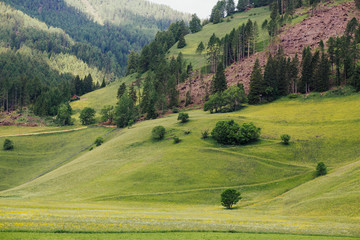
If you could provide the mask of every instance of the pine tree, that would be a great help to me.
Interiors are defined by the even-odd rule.
[[[119,99],[122,97],[126,90],[126,84],[124,83],[122,83],[118,89],[117,96],[118,100]]]
[[[265,67],[264,76],[263,80],[265,89],[265,93],[263,97],[265,97],[267,101],[273,101],[277,95],[278,89],[277,69],[277,65],[275,59],[270,55],[267,61],[267,63]]]
[[[310,83],[312,79],[313,74],[312,61],[312,55],[311,51],[309,47],[305,48],[304,48],[303,52],[302,63],[302,73],[300,85],[299,90],[302,93],[309,93],[310,91]]]
[[[235,11],[235,5],[234,0],[226,0],[226,11],[228,16],[232,15]]]
[[[317,77],[317,80],[316,87],[315,91],[321,92],[329,90],[329,82],[330,70],[330,66],[328,58],[328,56],[323,52],[321,56],[321,60],[319,64],[318,73],[316,73]]]
[[[106,87],[106,84],[105,79],[104,77],[101,85],[100,88],[102,88]]]
[[[155,88],[153,82],[154,78],[153,74],[150,73],[146,79],[145,79],[143,92],[142,96],[141,107],[142,113],[146,113],[147,114],[146,119],[153,119],[157,117],[156,108],[155,110],[156,97],[156,93]]]
[[[222,92],[226,90],[227,88],[226,78],[224,70],[223,64],[221,61],[218,65],[217,70],[212,83],[212,93],[214,94],[218,92]]]
[[[178,42],[177,48],[180,49],[185,47],[186,45],[186,41],[184,35],[181,35]]]
[[[204,43],[201,41],[198,46],[196,52],[197,54],[201,55],[202,53],[205,49]]]
[[[196,14],[193,14],[192,16],[192,20],[190,21],[189,26],[191,32],[194,33],[201,31],[202,27],[201,22],[200,20]]]
[[[299,61],[297,53],[291,62],[289,68],[288,77],[289,75],[290,87],[290,92],[293,93],[297,93],[298,91],[297,86],[298,82],[299,66],[300,65]]]
[[[134,87],[134,84],[131,84],[129,91],[129,95],[131,98],[134,104],[136,105],[137,101],[137,96],[136,91]]]
[[[257,104],[262,102],[262,100],[264,92],[264,84],[263,77],[261,69],[259,60],[257,59],[254,65],[252,73],[250,79],[250,91],[248,97],[249,103],[252,104]]]
[[[133,73],[138,72],[139,60],[139,54],[137,52],[133,51],[131,51],[128,57],[127,67],[126,74],[127,75],[129,75]]]
[[[240,12],[242,12],[246,10],[247,8],[248,0],[239,0],[237,6],[237,10]]]

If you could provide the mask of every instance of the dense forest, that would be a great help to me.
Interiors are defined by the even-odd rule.
[[[169,21],[164,22],[160,20],[149,21],[146,17],[137,16],[134,25],[127,24],[118,26],[108,23],[101,25],[89,19],[87,15],[73,7],[69,6],[64,0],[4,0],[4,2],[15,8],[20,10],[29,15],[42,21],[51,26],[63,29],[68,35],[77,42],[69,49],[74,55],[90,65],[95,66],[103,70],[107,73],[114,73],[118,76],[124,75],[127,61],[127,56],[130,50],[140,51],[142,47],[153,39],[153,33],[135,26],[136,23],[139,26],[148,24],[150,27],[153,23],[160,28],[164,29],[168,27]]]

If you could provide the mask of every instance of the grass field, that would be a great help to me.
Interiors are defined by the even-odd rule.
[[[216,25],[211,23],[203,27],[203,28],[200,32],[193,34],[188,34],[185,38],[187,45],[182,49],[178,49],[176,44],[170,49],[169,56],[177,56],[181,52],[183,53],[184,59],[193,65],[194,69],[199,69],[208,64],[205,58],[205,50],[202,55],[198,55],[196,52],[197,47],[201,41],[205,44],[205,48],[210,38],[215,32],[217,37],[221,38],[230,33],[234,28],[236,29],[243,24],[247,22],[250,17],[253,22],[256,21],[259,27],[258,50],[262,50],[267,45],[269,40],[267,31],[261,29],[261,25],[264,21],[270,17],[269,7],[262,7],[258,8],[252,9],[246,12],[234,14],[234,18],[230,20],[230,22],[225,21]]]
[[[107,239],[111,240],[112,239],[120,240],[124,239],[141,240],[145,239],[148,240],[166,240],[170,239],[175,240],[190,240],[194,239],[199,240],[220,240],[218,239],[236,240],[240,239],[245,240],[269,240],[273,239],[280,240],[350,240],[358,238],[340,237],[316,236],[301,236],[297,235],[275,234],[260,234],[238,233],[125,233],[115,234],[117,233],[109,234],[91,234],[47,233],[15,233],[12,232],[8,233],[0,233],[0,237],[2,237],[9,240],[32,239],[44,240],[51,239],[55,240],[60,239],[75,239],[79,240],[94,239],[99,239],[100,240]]]
[[[109,136],[105,144],[72,160],[53,171],[29,183],[0,192],[0,228],[4,230],[54,231],[107,232],[132,231],[228,231],[333,235],[360,236],[360,205],[359,200],[360,173],[359,142],[360,128],[359,95],[345,97],[297,99],[282,99],[270,104],[246,107],[239,112],[223,114],[210,114],[200,110],[190,111],[190,121],[185,124],[178,123],[176,114],[159,119],[139,123],[128,129],[121,129]],[[262,128],[262,139],[257,143],[245,146],[220,146],[211,139],[201,140],[201,130],[213,128],[218,120],[233,119],[240,123],[251,122]],[[227,187],[233,187],[241,191],[243,199],[233,211],[223,209],[219,203],[219,195]],[[151,128],[161,124],[168,130],[164,141],[157,142],[151,141]],[[329,175],[314,179],[315,166],[322,160],[329,168]],[[291,134],[291,144],[287,146],[280,144],[280,134]],[[176,135],[183,140],[178,144],[173,144],[172,138]],[[82,139],[91,139],[85,135]],[[185,131],[192,131],[187,136]]]

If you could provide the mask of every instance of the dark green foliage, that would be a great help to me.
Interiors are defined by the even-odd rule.
[[[58,109],[58,112],[56,117],[56,121],[59,125],[63,126],[68,125],[72,125],[73,123],[72,119],[71,118],[72,113],[72,109],[68,102],[64,104],[60,105]]]
[[[316,175],[319,176],[323,176],[327,174],[327,169],[326,165],[322,162],[318,163],[318,164],[316,168]]]
[[[248,3],[248,0],[239,0],[237,6],[237,10],[240,12],[242,12],[246,10],[248,6],[247,7]]]
[[[201,22],[197,15],[195,14],[193,14],[192,17],[192,19],[189,24],[189,28],[192,33],[195,33],[201,31],[202,27]]]
[[[185,47],[186,45],[186,41],[184,35],[181,35],[178,42],[177,48],[180,49]]]
[[[157,100],[156,95],[154,84],[154,76],[150,73],[147,78],[145,80],[143,91],[141,104],[140,105],[142,113],[148,114],[146,116],[147,119],[154,119],[158,116],[157,115],[155,107],[155,104]]]
[[[250,79],[250,91],[248,97],[249,103],[252,104],[257,104],[262,102],[263,94],[265,91],[264,86],[265,86],[261,69],[259,60],[257,59],[254,65],[252,73]]]
[[[139,54],[137,52],[133,51],[131,51],[128,57],[127,67],[126,74],[127,75],[134,74],[132,73],[138,72],[139,64]]]
[[[76,41],[75,45],[65,44],[65,49],[78,57],[88,64],[96,66],[100,69],[104,68],[107,73],[114,73],[119,76],[125,73],[127,61],[127,54],[132,50],[139,50],[154,37],[154,29],[165,30],[172,21],[168,19],[161,19],[157,20],[152,17],[146,18],[124,10],[128,22],[119,26],[108,23],[101,25],[92,20],[84,13],[69,5],[63,0],[48,0],[44,2],[43,0],[6,0],[5,3],[20,10],[33,17],[43,21],[50,26],[61,28]],[[47,50],[58,53],[60,51],[64,52],[63,48],[57,49],[52,40],[49,45],[45,45]],[[14,43],[14,46],[20,46],[24,38],[18,38],[21,39]],[[44,51],[43,48],[38,50]]]
[[[215,6],[213,8],[210,17],[210,22],[213,22],[215,24],[219,23],[225,16],[226,6],[226,1],[224,0],[219,0]]]
[[[9,139],[5,139],[3,146],[3,150],[7,151],[12,150],[14,149],[14,145],[13,141],[12,141]]]
[[[101,113],[101,121],[104,122],[109,122],[111,124],[113,122],[114,118],[114,107],[109,105],[105,105],[101,110],[100,115]]]
[[[173,139],[174,144],[177,144],[181,142],[181,139],[176,136],[174,136]]]
[[[126,85],[127,84],[123,83],[119,86],[117,93],[117,98],[120,99],[126,91]]]
[[[115,108],[115,121],[117,125],[118,128],[123,128],[129,125],[130,121],[134,121],[136,118],[136,110],[132,98],[125,92],[119,100],[116,107]]]
[[[186,96],[185,102],[185,106],[187,106],[191,104],[192,104],[191,93],[190,91],[187,91]]]
[[[224,69],[223,64],[221,61],[218,65],[217,70],[212,83],[212,93],[214,94],[218,92],[222,92],[226,90],[227,89],[227,85],[225,73]]]
[[[133,101],[136,106],[137,99],[137,96],[136,91],[134,85],[135,84],[131,84],[129,91],[129,95]]]
[[[174,113],[179,113],[179,109],[175,107],[172,109],[173,114]]]
[[[235,5],[234,0],[226,0],[226,5],[225,9],[226,7],[227,16],[228,16],[232,15],[235,11]]]
[[[210,111],[211,113],[216,112],[221,112],[225,109],[226,112],[230,112],[238,110],[241,108],[242,104],[247,102],[247,99],[243,85],[235,85],[237,86],[232,86],[225,90],[223,93],[219,92],[214,94],[210,96],[208,101],[204,103],[204,111]]]
[[[178,120],[182,122],[180,123],[185,123],[189,121],[189,117],[188,113],[182,113],[184,112],[180,113],[179,113],[177,121]]]
[[[245,144],[259,140],[261,130],[262,129],[258,128],[251,123],[245,123],[241,126],[232,120],[228,121],[221,121],[217,123],[215,128],[213,129],[211,134],[214,139],[219,143],[227,145],[236,145]]]
[[[98,137],[95,141],[94,143],[97,147],[103,144],[104,143],[104,139],[102,137]]]
[[[288,134],[283,134],[285,135],[281,135],[281,139],[283,144],[286,145],[288,145],[291,138]]]
[[[236,205],[238,201],[242,198],[240,192],[234,189],[225,189],[221,195],[221,202],[222,206],[227,207],[225,208],[230,209],[234,206],[232,205]]]
[[[205,49],[204,43],[201,41],[198,46],[196,52],[197,54],[201,55],[202,53]]]
[[[106,83],[104,78],[100,87],[101,88],[105,88],[106,87]]]
[[[83,126],[84,125],[90,125],[95,123],[95,115],[96,111],[94,109],[87,107],[83,109],[80,114],[80,120]]]
[[[209,136],[209,131],[210,130],[206,129],[201,131],[201,135],[202,137],[200,138],[204,139],[207,139]]]
[[[164,138],[166,131],[164,127],[162,126],[156,126],[158,127],[154,127],[152,130],[152,138],[155,140],[162,140]]]

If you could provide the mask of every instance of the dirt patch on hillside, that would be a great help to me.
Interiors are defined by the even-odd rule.
[[[0,126],[20,126],[33,127],[42,126],[46,125],[44,120],[40,118],[26,114],[14,112],[3,112],[1,113],[0,114]]]
[[[266,64],[267,55],[279,46],[283,48],[286,56],[293,57],[298,53],[300,61],[303,48],[309,46],[314,49],[319,45],[320,40],[323,40],[325,44],[329,38],[343,35],[345,31],[348,21],[355,17],[360,18],[359,12],[356,8],[354,2],[347,2],[335,6],[329,2],[320,6],[313,13],[310,9],[308,13],[301,13],[311,16],[295,26],[284,26],[280,31],[279,40],[279,44],[271,50],[269,48],[266,52],[257,53],[249,58],[243,60],[234,64],[226,69],[226,74],[228,86],[234,85],[239,83],[243,83],[247,94],[250,89],[250,78],[253,66],[257,58],[258,58],[262,67]],[[197,71],[192,78],[181,84],[177,87],[180,93],[181,106],[185,106],[185,97],[187,92],[191,89],[191,97],[194,105],[202,105],[204,97],[206,94],[206,85],[210,86],[213,75],[206,75],[201,78]]]

